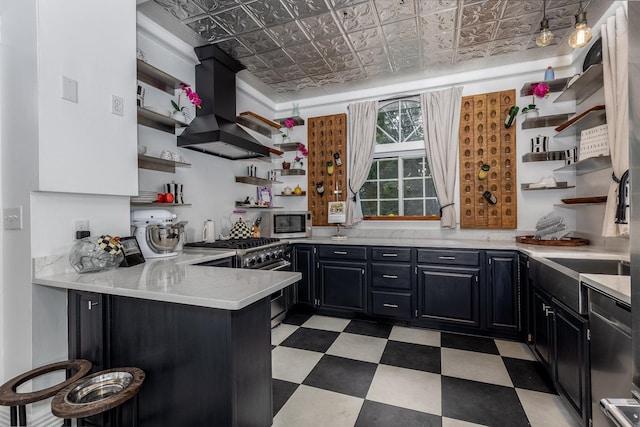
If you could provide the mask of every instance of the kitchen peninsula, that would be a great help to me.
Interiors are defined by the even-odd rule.
[[[139,396],[139,421],[141,425],[165,426],[188,425],[262,426],[272,425],[270,315],[270,295],[298,281],[301,273],[211,267],[192,265],[225,257],[233,253],[221,251],[215,254],[183,254],[173,259],[148,261],[142,265],[102,272],[81,274],[68,272],[48,274],[38,267],[43,262],[35,260],[34,283],[68,290],[69,357],[86,357],[94,361],[94,371],[115,367],[134,366],[145,370],[146,378]],[[130,419],[129,412],[132,408],[125,405],[123,409],[125,426]]]

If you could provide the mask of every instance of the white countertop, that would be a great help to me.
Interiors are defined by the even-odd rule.
[[[143,264],[131,267],[122,267],[107,271],[81,274],[71,271],[50,274],[42,260],[34,259],[34,274],[33,283],[46,286],[153,300],[229,310],[239,310],[263,298],[300,280],[302,274],[293,272],[271,271],[200,266],[192,265],[199,263],[224,258],[235,255],[235,251],[208,251],[200,253],[184,253],[172,258],[148,260]]]

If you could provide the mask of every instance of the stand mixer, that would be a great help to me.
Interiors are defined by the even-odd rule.
[[[134,235],[137,240],[143,255],[146,258],[160,258],[176,256],[177,254],[174,250],[178,244],[180,236],[173,227],[173,223],[176,215],[167,210],[159,209],[151,209],[147,210],[133,210],[131,214],[131,223],[135,228]]]

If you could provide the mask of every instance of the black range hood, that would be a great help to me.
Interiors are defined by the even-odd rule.
[[[177,139],[177,146],[233,160],[266,157],[270,156],[268,147],[264,146],[236,123],[236,73],[244,68],[239,62],[232,58],[219,48],[213,45],[207,45],[193,49],[201,63],[195,67],[196,90],[202,100],[202,109],[196,109],[196,117]]]

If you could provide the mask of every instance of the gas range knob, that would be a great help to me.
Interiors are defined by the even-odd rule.
[[[247,262],[248,265],[251,266],[255,265],[257,260],[256,260],[255,256],[254,258],[250,258]]]
[[[264,255],[264,260],[268,260],[267,261],[271,259],[272,258],[272,254],[270,252]]]

